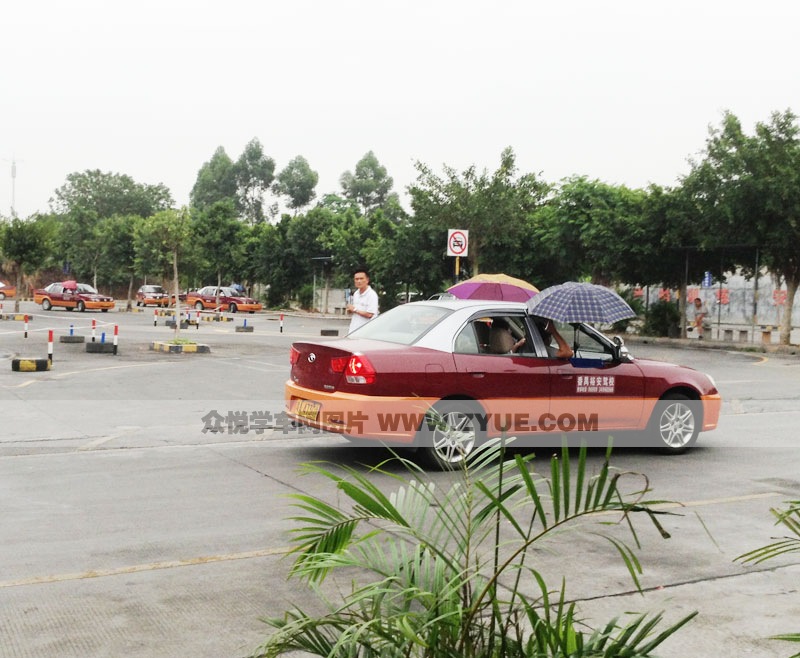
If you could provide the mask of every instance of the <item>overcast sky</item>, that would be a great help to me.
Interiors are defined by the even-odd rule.
[[[504,147],[513,147],[521,173],[535,172],[551,183],[575,174],[636,187],[673,184],[688,171],[687,158],[702,150],[710,125],[718,125],[725,109],[739,116],[748,132],[775,111],[800,111],[799,43],[800,3],[790,0],[551,1],[397,0],[174,1],[166,0],[19,0],[5,4],[0,17],[0,215],[10,216],[14,189],[16,213],[23,217],[49,208],[48,201],[70,173],[93,169],[130,175],[138,183],[166,184],[178,204],[186,204],[198,171],[220,145],[234,161],[250,139],[257,137],[280,171],[296,155],[303,155],[320,176],[317,194],[340,191],[339,177],[371,149],[388,170],[400,195],[416,179],[415,162],[420,161],[441,172],[444,164],[461,171],[472,165],[494,172]],[[12,160],[16,160],[16,177],[12,186]]]

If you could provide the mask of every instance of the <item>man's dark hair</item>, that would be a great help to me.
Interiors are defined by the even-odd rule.
[[[367,278],[371,278],[368,270],[364,267],[357,267],[359,268],[354,269],[352,273],[352,276],[354,276],[358,273],[364,273]]]

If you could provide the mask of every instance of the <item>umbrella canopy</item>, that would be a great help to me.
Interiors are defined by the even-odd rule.
[[[500,273],[498,274],[480,274],[456,284],[447,289],[448,292],[461,299],[478,299],[526,302],[538,293],[538,289],[526,281]]]
[[[569,282],[549,287],[542,291],[527,303],[529,314],[563,322],[594,322],[613,323],[636,315],[628,304],[615,292],[605,287],[589,283]]]

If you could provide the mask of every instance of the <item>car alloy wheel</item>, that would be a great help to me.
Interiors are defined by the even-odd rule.
[[[86,309],[85,303],[83,301],[79,301],[77,304],[77,310],[80,312],[84,312]]]
[[[229,312],[232,313],[236,313],[238,309],[237,305],[235,303],[231,303],[229,306]]]
[[[417,434],[417,442],[420,460],[424,465],[440,470],[450,470],[459,466],[472,451],[482,438],[481,426],[479,420],[482,410],[476,402],[454,400],[452,401],[441,401],[429,410]]]
[[[667,395],[657,403],[653,416],[652,429],[659,446],[664,452],[671,454],[680,454],[693,445],[697,438],[701,423],[700,402],[695,400],[691,400],[683,394],[674,393]]]
[[[196,310],[201,311],[204,309],[204,306],[202,302],[201,301],[197,301],[199,302],[196,302],[195,307]]]
[[[42,300],[42,309],[45,311],[49,311],[52,307],[52,305],[49,299],[46,298]]]

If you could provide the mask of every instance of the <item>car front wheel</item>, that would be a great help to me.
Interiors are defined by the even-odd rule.
[[[238,309],[237,305],[235,303],[231,303],[229,306],[229,312],[232,313],[236,313]]]
[[[651,435],[661,450],[669,454],[679,454],[684,452],[696,442],[701,424],[700,402],[679,393],[672,393],[665,396],[657,402],[651,421]]]
[[[201,311],[204,309],[203,303],[201,301],[197,301],[195,305],[196,310]]]
[[[482,410],[478,404],[467,401],[441,401],[427,412],[426,417],[417,433],[418,454],[422,465],[439,470],[451,470],[458,467],[475,448],[482,438],[481,424],[479,420]]]
[[[51,310],[52,306],[52,305],[49,299],[46,298],[42,300],[42,310],[47,311]]]
[[[1,292],[0,293],[0,300],[5,300],[6,297],[5,293]]]
[[[85,305],[86,304],[82,301],[80,301],[77,303],[77,307],[76,307],[79,312],[84,312],[86,308]]]

